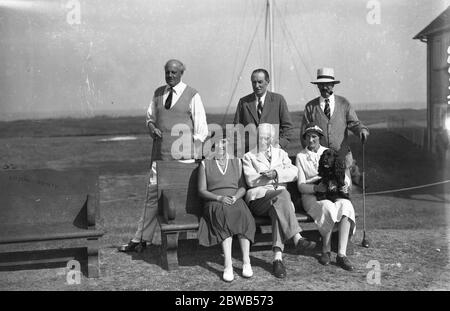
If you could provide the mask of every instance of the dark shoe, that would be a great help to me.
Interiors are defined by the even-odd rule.
[[[331,260],[330,255],[331,257],[331,253],[329,252],[324,252],[326,253],[322,253],[319,259],[319,263],[320,263],[325,266],[330,264]]]
[[[135,242],[131,241],[127,244],[121,245],[118,249],[119,252],[136,252],[141,253],[146,247],[146,243],[145,241],[139,242]]]
[[[354,270],[354,268],[352,264],[346,256],[340,257],[342,256],[337,256],[336,259],[336,263],[345,270],[350,271]]]
[[[300,252],[301,252],[314,249],[316,247],[316,243],[312,241],[308,241],[307,239],[303,238],[301,238],[298,242],[296,246],[296,249]]]
[[[285,278],[286,276],[286,269],[282,261],[280,260],[277,260],[273,261],[273,273],[275,277],[280,278]]]

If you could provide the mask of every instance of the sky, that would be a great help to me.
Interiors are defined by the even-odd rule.
[[[266,0],[86,0],[0,1],[0,120],[7,120],[50,117],[87,117],[99,115],[144,115],[155,88],[164,84],[164,63],[171,58],[181,59],[187,68],[182,80],[199,91],[207,113],[234,113],[239,98],[251,93],[250,74],[256,68],[269,68],[265,16]],[[339,0],[274,0],[274,72],[271,80],[275,90],[286,98],[290,110],[302,110],[307,102],[318,95],[318,90],[311,83],[319,67],[334,67],[336,78],[342,82],[335,87],[335,93],[347,98],[357,110],[380,109],[426,108],[426,44],[412,38],[450,5],[450,0]],[[379,23],[368,23],[368,16],[373,10],[372,3],[379,4]]]

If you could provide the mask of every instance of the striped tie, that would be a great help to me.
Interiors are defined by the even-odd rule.
[[[328,119],[330,120],[331,115],[330,114],[330,110],[329,99],[327,99],[329,98],[325,99],[325,103],[324,112]]]
[[[270,149],[267,149],[265,153],[266,159],[269,161],[267,162],[271,162],[271,160],[272,158]]]
[[[261,98],[258,98],[258,103],[257,107],[258,119],[261,119],[262,111],[263,108]]]

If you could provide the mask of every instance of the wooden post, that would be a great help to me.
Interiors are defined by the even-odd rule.
[[[161,245],[161,259],[163,268],[169,270],[174,270],[178,268],[178,244],[179,232],[172,232],[168,233],[162,232],[161,235],[162,244]]]
[[[87,241],[88,245],[87,249],[87,253],[88,277],[91,278],[98,278],[99,276],[99,270],[98,249],[98,239],[96,238],[88,238]]]

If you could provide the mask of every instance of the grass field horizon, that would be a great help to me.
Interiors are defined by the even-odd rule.
[[[35,119],[23,119],[8,121],[0,121],[0,138],[13,137],[31,137],[74,136],[118,135],[132,135],[147,134],[147,129],[145,125],[145,113],[140,116],[111,116],[105,115],[90,117],[67,117]],[[408,121],[414,120],[420,122],[426,121],[426,109],[409,109],[362,110],[357,112],[359,119],[365,124],[370,125],[378,123],[385,122],[390,118],[401,119]],[[213,124],[229,124],[233,123],[234,114],[232,113],[226,115],[221,114],[207,113],[207,122]],[[295,128],[300,126],[303,111],[291,111],[291,118]]]
[[[350,274],[333,265],[326,267],[320,265],[315,256],[295,256],[288,247],[285,257],[289,276],[284,280],[275,280],[271,273],[271,248],[251,248],[251,258],[255,274],[250,281],[240,277],[241,262],[238,249],[233,250],[236,279],[231,285],[221,280],[222,257],[220,247],[203,248],[195,240],[181,241],[179,254],[180,270],[168,272],[162,269],[159,257],[159,235],[155,237],[154,244],[142,254],[123,254],[116,251],[118,245],[127,241],[134,232],[143,204],[151,141],[145,129],[145,117],[135,117],[45,120],[0,122],[0,170],[21,169],[95,167],[99,169],[100,199],[100,217],[97,225],[108,233],[101,239],[100,254],[100,279],[88,279],[83,276],[81,285],[72,286],[65,283],[65,269],[39,269],[15,271],[0,271],[0,290],[236,290],[240,291],[269,290],[423,290],[450,289],[449,226],[450,187],[448,183],[406,191],[394,190],[443,181],[450,178],[450,166],[437,165],[435,157],[394,131],[378,125],[390,118],[402,118],[416,124],[426,120],[426,112],[407,109],[396,111],[357,111],[360,119],[368,125],[371,133],[366,147],[367,223],[367,231],[372,245],[368,250],[360,246],[362,235],[362,191],[356,184],[352,196],[352,201],[358,216],[356,234],[353,238],[356,253],[350,257],[357,269]],[[367,263],[371,260],[378,260],[381,270],[381,284],[375,285],[367,283]],[[296,135],[288,150],[291,156],[300,151],[299,131],[300,113],[292,112]],[[356,136],[350,134],[349,142],[357,162],[361,166],[362,151],[361,144]],[[113,142],[102,139],[113,135],[133,135],[137,139]],[[224,115],[208,115],[208,123],[220,123]],[[389,191],[382,194],[369,194],[378,191]],[[225,117],[227,123],[232,114]]]
[[[4,111],[0,118],[0,122],[7,122],[21,120],[61,119],[70,118],[78,119],[98,117],[110,117],[114,118],[119,117],[135,117],[144,116],[146,111],[147,107],[142,107],[138,109],[126,109],[104,110],[94,109],[87,111],[60,110],[46,111],[28,111],[12,112]],[[353,103],[353,105],[357,111],[372,111],[395,110],[422,110],[426,109],[426,101],[418,101],[416,102],[406,102],[376,103]],[[224,107],[227,105],[222,105],[213,107],[205,105],[205,110],[208,115],[222,115],[228,112],[228,114],[233,114],[236,108],[235,106],[229,107],[228,111]],[[304,105],[288,105],[289,112],[302,112],[304,108]]]

